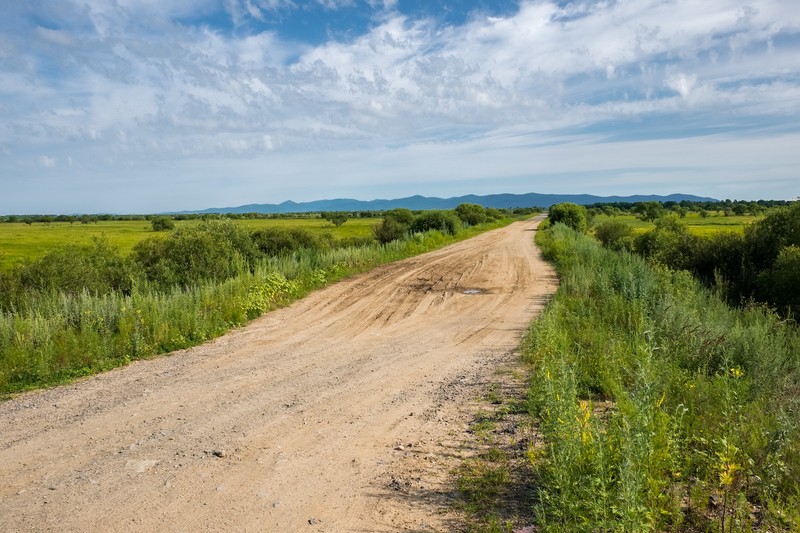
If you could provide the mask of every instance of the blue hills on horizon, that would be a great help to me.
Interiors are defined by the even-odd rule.
[[[529,193],[521,194],[468,195],[448,198],[428,197],[418,195],[396,199],[379,199],[367,201],[345,198],[302,202],[286,201],[279,204],[250,204],[233,207],[214,208],[192,211],[181,211],[180,214],[194,213],[199,214],[249,213],[276,214],[317,212],[324,211],[382,211],[398,208],[407,208],[413,210],[452,209],[462,203],[474,203],[487,207],[502,208],[535,207],[548,208],[556,203],[569,202],[584,205],[599,203],[625,202],[630,203],[650,201],[665,202],[669,201],[716,202],[714,198],[682,194],[658,195],[600,196],[584,194],[547,194]]]

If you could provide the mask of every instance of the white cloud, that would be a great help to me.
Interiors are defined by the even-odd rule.
[[[393,166],[411,168],[414,156],[431,150],[443,156],[429,160],[476,180],[478,170],[492,175],[491,168],[449,147],[494,154],[505,153],[494,143],[510,138],[551,144],[550,151],[535,151],[541,167],[568,173],[568,167],[586,172],[601,155],[583,147],[579,157],[568,155],[581,131],[601,131],[587,143],[620,134],[607,123],[627,124],[627,139],[637,132],[651,138],[674,126],[654,124],[680,113],[682,130],[666,136],[706,135],[710,129],[745,138],[769,129],[796,131],[800,110],[800,11],[780,0],[754,0],[745,8],[736,0],[628,0],[559,4],[543,0],[522,2],[519,12],[505,17],[473,17],[463,26],[444,26],[433,20],[408,18],[394,0],[369,0],[376,11],[373,27],[361,37],[314,46],[281,39],[275,31],[254,33],[238,29],[250,18],[270,19],[322,5],[324,9],[345,9],[350,0],[315,0],[314,4],[282,0],[190,0],[67,0],[59,4],[59,24],[39,25],[0,37],[0,155],[7,168],[33,161],[46,168],[44,153],[75,153],[75,172],[99,153],[105,162],[135,167],[155,160],[190,166],[190,159],[205,156],[252,164],[259,158],[288,158],[285,167],[310,170],[293,158],[313,158],[319,153],[403,153]],[[225,10],[236,26],[230,34],[182,22],[186,17]],[[527,145],[513,149],[516,155],[534,149]],[[563,163],[546,157],[558,153]]]
[[[55,158],[49,156],[43,155],[38,158],[38,162],[40,166],[47,169],[51,169],[56,167],[57,163]]]

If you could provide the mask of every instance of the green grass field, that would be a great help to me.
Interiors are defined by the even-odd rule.
[[[692,233],[699,236],[706,236],[725,231],[743,233],[746,226],[764,217],[759,217],[747,215],[743,216],[725,216],[721,213],[712,213],[707,217],[703,218],[696,213],[688,213],[685,218],[679,219],[688,229]],[[596,226],[610,220],[621,221],[631,225],[636,235],[654,229],[654,223],[643,221],[634,215],[623,215],[612,217],[605,215],[597,215],[592,222]]]
[[[23,223],[0,223],[0,268],[18,264],[25,260],[43,255],[47,251],[67,244],[92,245],[93,239],[105,237],[111,245],[118,248],[121,254],[128,255],[137,242],[146,238],[166,234],[153,231],[150,221],[102,221],[87,224],[62,222],[54,222],[49,224],[37,223],[30,225]],[[337,240],[352,237],[366,237],[372,235],[372,227],[381,222],[379,218],[351,219],[338,228],[326,221],[318,218],[298,218],[296,219],[244,219],[235,221],[249,230],[271,227],[299,227],[315,233],[330,232]],[[176,221],[176,228],[201,224],[201,220]]]

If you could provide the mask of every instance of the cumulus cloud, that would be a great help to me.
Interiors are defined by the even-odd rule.
[[[477,123],[489,130],[509,122],[551,121],[560,126],[564,113],[572,112],[573,123],[623,107],[606,105],[641,100],[660,100],[665,111],[672,110],[671,94],[689,100],[701,90],[722,106],[749,85],[748,79],[716,78],[735,62],[763,63],[754,73],[766,75],[788,66],[775,61],[775,37],[794,28],[792,18],[777,2],[759,1],[758,8],[742,9],[735,2],[716,0],[705,2],[642,0],[635,2],[557,4],[549,2],[523,2],[518,13],[508,17],[476,18],[462,27],[441,27],[428,20],[412,20],[397,12],[385,18],[364,35],[350,42],[330,42],[310,49],[291,45],[268,32],[236,37],[174,24],[166,34],[107,37],[101,30],[84,38],[68,62],[80,67],[65,79],[89,93],[80,95],[95,130],[103,130],[117,123],[171,129],[207,122],[211,127],[250,129],[260,137],[265,126],[282,127],[288,114],[296,125],[305,122],[309,130],[353,131],[358,138],[388,131],[411,135],[433,117],[448,129]],[[108,3],[92,0],[89,18],[101,17],[117,20],[146,10],[168,18],[185,15],[194,3],[181,0]],[[258,17],[265,11],[297,7],[286,0],[229,0],[225,3],[233,18]],[[63,30],[36,29],[41,40],[74,40]],[[331,10],[351,3],[318,0]],[[796,52],[796,46],[782,47],[779,53]],[[52,59],[33,56],[32,61]]]

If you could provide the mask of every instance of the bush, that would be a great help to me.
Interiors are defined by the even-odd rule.
[[[455,215],[466,225],[473,226],[486,221],[487,217],[486,211],[484,207],[480,205],[471,203],[462,203],[455,208]]]
[[[401,239],[407,233],[409,226],[399,221],[393,217],[387,216],[380,224],[376,225],[373,229],[374,236],[379,242],[384,244],[396,240]]]
[[[765,270],[771,267],[777,258],[782,248],[791,245],[800,246],[800,201],[787,208],[780,208],[776,209],[757,222],[745,228],[746,253],[751,263],[759,270]]]
[[[175,227],[174,221],[170,218],[165,216],[158,216],[151,219],[152,227],[154,231],[166,231],[174,229]]]
[[[619,221],[613,220],[604,223],[595,228],[595,236],[605,247],[614,250],[633,249],[633,231],[629,224]]]
[[[800,308],[800,246],[789,246],[782,249],[773,267],[761,275],[758,281],[760,292],[767,298],[769,302],[777,306],[786,314],[793,312],[796,319]]]
[[[570,203],[561,203],[552,206],[549,211],[549,217],[552,224],[561,223],[573,229],[582,233],[586,232],[588,225],[588,216],[585,207]]]
[[[451,213],[443,211],[429,211],[421,214],[415,218],[410,227],[410,231],[414,233],[421,233],[433,230],[438,230],[445,234],[455,235],[462,224],[459,219]]]
[[[636,202],[633,207],[633,212],[637,214],[643,221],[653,221],[665,215],[666,210],[660,202],[654,201],[647,202]]]
[[[83,291],[87,291],[92,294],[105,294],[115,291],[129,293],[132,285],[132,270],[129,263],[123,259],[115,248],[111,247],[105,239],[97,239],[92,247],[69,245],[49,252],[37,259],[23,264],[19,270],[19,283],[21,289],[42,292],[58,291],[71,294],[77,294]]]
[[[168,239],[152,238],[141,241],[133,248],[132,257],[149,281],[164,286],[178,285],[185,286],[195,285],[207,280],[220,281],[234,276],[253,263],[258,254],[258,250],[247,232],[230,221],[217,221],[209,220],[196,227],[178,229]]]
[[[323,219],[333,224],[337,227],[339,227],[345,223],[348,219],[348,215],[343,212],[323,212],[321,215]]]
[[[313,249],[318,247],[318,241],[310,232],[301,228],[266,228],[253,232],[251,235],[252,240],[262,254],[274,257],[290,254],[302,248]]]
[[[504,213],[498,209],[489,207],[491,208],[486,208],[485,212],[487,220],[499,220],[504,218]]]
[[[722,232],[703,238],[696,239],[692,271],[699,279],[707,285],[723,282],[732,295],[752,292],[750,288],[745,287],[746,269],[744,258],[744,236],[731,232]]]
[[[695,251],[698,246],[699,238],[689,233],[685,226],[678,221],[676,216],[662,218],[657,220],[655,229],[639,236],[635,242],[636,251],[645,257],[674,269],[689,270],[693,269],[695,258]]]
[[[414,216],[411,210],[404,208],[396,208],[385,212],[384,218],[392,218],[396,221],[406,226],[410,226],[413,221]]]

